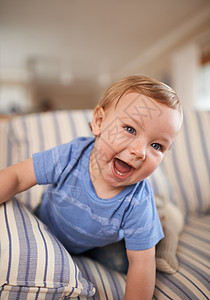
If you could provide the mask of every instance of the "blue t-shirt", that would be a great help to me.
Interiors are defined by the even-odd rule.
[[[155,205],[152,189],[148,181],[144,180],[136,184],[125,187],[120,193],[112,198],[106,199],[102,199],[97,196],[91,181],[89,173],[89,158],[94,145],[94,139],[81,137],[76,139],[69,143],[61,145],[49,150],[42,152],[33,155],[33,161],[36,178],[38,184],[51,184],[48,189],[44,194],[42,204],[40,208],[40,218],[48,227],[55,236],[59,239],[69,252],[77,254],[81,253],[95,247],[103,246],[125,238],[126,248],[132,250],[144,250],[152,247],[157,244],[159,240],[163,238],[163,233],[162,229]]]

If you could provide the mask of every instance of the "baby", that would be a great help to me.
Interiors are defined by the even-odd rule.
[[[32,158],[9,167],[0,172],[0,203],[10,199],[14,195],[37,184],[51,184],[43,196],[43,199],[38,211],[39,217],[62,243],[69,252],[76,254],[83,253],[96,247],[101,249],[105,246],[120,241],[124,241],[129,264],[128,269],[125,296],[126,300],[152,299],[155,282],[155,246],[163,237],[163,233],[154,202],[153,193],[149,183],[146,179],[159,165],[175,139],[180,129],[182,121],[182,114],[180,102],[174,91],[166,85],[156,80],[142,76],[131,76],[117,82],[110,87],[94,111],[91,127],[95,138],[85,137],[78,138],[68,143],[43,152],[34,154]]]

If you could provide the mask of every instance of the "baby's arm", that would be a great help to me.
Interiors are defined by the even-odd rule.
[[[124,300],[151,300],[154,292],[155,280],[156,275],[155,256],[155,247],[145,250],[139,251],[135,251],[127,250],[127,254],[129,262],[129,267],[127,277],[125,296]]]
[[[32,158],[30,158],[20,163],[16,164],[15,164],[1,171],[0,172],[0,204],[10,199],[10,198],[18,193],[28,189],[33,186],[37,183],[36,180],[33,166],[33,162]]]

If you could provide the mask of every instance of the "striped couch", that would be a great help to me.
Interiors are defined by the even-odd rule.
[[[123,299],[126,281],[126,276],[113,271],[88,258],[82,257],[71,257],[60,243],[34,215],[33,211],[39,203],[45,187],[37,186],[21,194],[0,206],[0,299],[98,299],[119,300]],[[175,205],[183,212],[185,219],[185,226],[179,237],[177,256],[179,264],[179,271],[173,274],[168,274],[157,270],[157,275],[154,298],[159,300],[170,299],[209,299],[209,284],[210,240],[209,228],[210,222],[210,190],[209,183],[210,157],[210,140],[209,136],[210,120],[210,112],[185,111],[183,128],[177,140],[159,168],[150,178],[155,193]],[[91,135],[88,125],[92,115],[92,110],[77,110],[73,111],[60,111],[32,114],[15,117],[8,121],[0,121],[0,169],[29,157],[32,153],[44,150],[82,135],[87,136]]]

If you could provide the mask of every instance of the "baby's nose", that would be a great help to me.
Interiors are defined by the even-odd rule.
[[[137,143],[134,143],[130,144],[130,148],[129,150],[131,155],[133,155],[138,156],[136,157],[142,160],[145,160],[146,156],[146,147],[142,144],[135,142]]]

